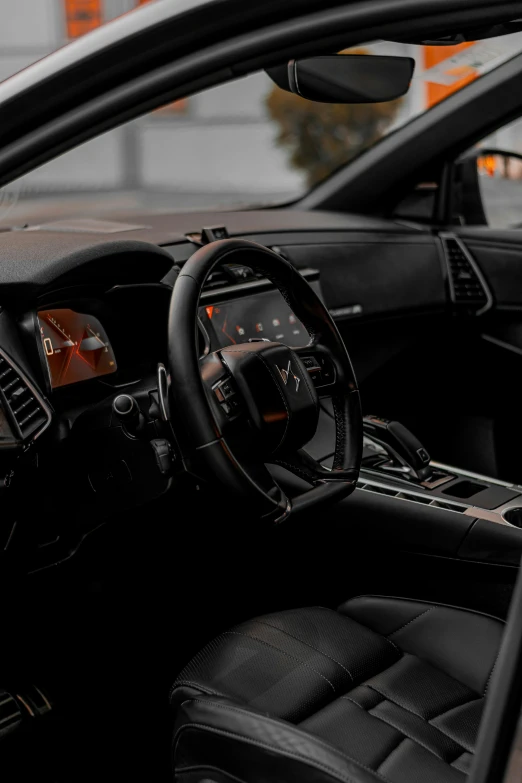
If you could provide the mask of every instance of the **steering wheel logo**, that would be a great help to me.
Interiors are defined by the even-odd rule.
[[[294,380],[296,385],[295,391],[298,392],[301,380],[291,369],[291,361],[289,361],[287,369],[282,369],[276,365],[278,371],[286,387],[291,376]]]

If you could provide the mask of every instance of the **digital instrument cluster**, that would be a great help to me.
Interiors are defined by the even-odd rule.
[[[293,313],[280,294],[269,292],[252,297],[247,297],[225,303],[200,307],[199,316],[211,336],[211,342],[223,347],[238,343],[243,343],[255,338],[284,343],[292,347],[300,347],[308,344],[310,338],[304,326]]]
[[[117,365],[114,353],[105,331],[98,319],[90,315],[77,312],[71,309],[62,308],[38,311],[38,319],[43,351],[48,368],[52,389],[117,372]]]

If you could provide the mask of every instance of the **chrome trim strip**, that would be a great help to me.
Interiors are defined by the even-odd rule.
[[[212,441],[197,447],[196,446],[196,451],[204,449],[219,443],[223,440],[221,437]]]
[[[519,504],[515,504],[513,499],[495,509],[490,510],[471,505],[465,501],[459,502],[443,498],[435,497],[430,498],[429,493],[421,493],[410,489],[404,490],[400,487],[371,479],[367,480],[360,476],[358,489],[362,491],[372,491],[372,487],[380,488],[397,494],[385,495],[393,499],[416,502],[422,505],[460,513],[475,519],[479,519],[514,528],[518,528],[506,520],[504,515],[509,509],[522,507],[522,497]],[[502,482],[494,482],[490,479],[475,474],[459,472],[464,475],[475,478],[479,478],[490,483],[496,483],[520,491],[522,496],[522,487],[514,485],[508,485]],[[424,502],[417,501],[416,497],[421,497]],[[455,471],[458,477],[459,471]]]
[[[168,395],[168,391],[169,387],[167,370],[162,363],[158,363],[157,370],[158,398],[161,415],[164,422],[168,422],[170,418],[169,414]]]
[[[443,248],[445,261],[450,285],[450,291],[452,302],[457,305],[466,304],[456,301],[453,281],[446,244],[446,240],[452,240],[456,242],[459,247],[478,278],[487,298],[486,304],[474,314],[477,316],[481,315],[493,307],[494,300],[487,282],[479,266],[465,244],[458,235],[452,232],[442,232],[438,235],[441,240]]]
[[[499,479],[493,478],[464,469],[458,468],[434,461],[431,461],[430,464],[437,469],[453,473],[458,477],[459,475],[479,481],[485,481],[491,484],[493,484],[518,491],[522,494],[522,486],[516,484],[505,482]]]

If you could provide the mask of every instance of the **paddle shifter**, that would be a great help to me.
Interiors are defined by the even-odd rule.
[[[400,465],[394,469],[408,474],[413,478],[423,482],[431,475],[430,462],[430,455],[413,433],[397,421],[388,420],[375,416],[364,416],[363,425],[364,434],[383,447],[395,463]],[[382,466],[378,469],[394,470],[393,464],[388,467]]]

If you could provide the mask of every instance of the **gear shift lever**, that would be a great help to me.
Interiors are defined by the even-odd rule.
[[[374,416],[365,416],[363,420],[363,430],[366,435],[384,447],[388,453],[402,465],[408,468],[411,475],[420,480],[425,480],[430,474],[430,456],[426,450],[412,432],[397,421],[393,421]]]

